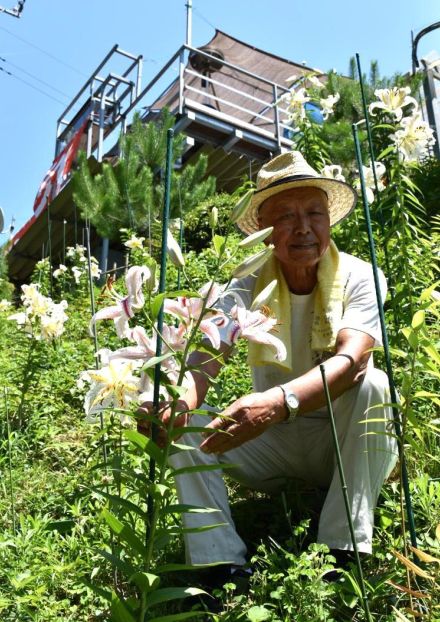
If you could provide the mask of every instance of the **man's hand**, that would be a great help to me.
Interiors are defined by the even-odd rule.
[[[286,418],[286,411],[284,403],[284,394],[279,386],[261,393],[252,393],[237,400],[232,404],[219,416],[206,426],[208,437],[200,444],[200,449],[207,453],[223,453],[261,435],[269,426]]]
[[[168,439],[167,428],[169,424],[171,416],[171,402],[161,402],[159,405],[159,410],[157,414],[163,425],[157,428],[157,434],[155,441],[160,447],[164,447]],[[180,435],[184,433],[184,429],[187,425],[191,416],[189,412],[190,408],[186,400],[182,399],[177,401],[176,411],[176,415],[173,422],[173,430],[181,427],[181,433],[178,437],[173,435],[173,440],[177,440]],[[139,432],[149,437],[151,436],[152,423],[150,419],[138,419],[137,427]],[[147,401],[142,404],[138,411],[139,415],[145,414],[150,415],[154,414],[153,407],[153,402]]]

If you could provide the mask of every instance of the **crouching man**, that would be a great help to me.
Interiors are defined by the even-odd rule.
[[[379,319],[371,265],[349,254],[339,252],[331,238],[331,227],[345,218],[355,206],[356,193],[344,182],[322,177],[307,164],[299,152],[290,152],[276,157],[261,168],[257,180],[257,187],[249,208],[237,224],[245,234],[269,227],[274,227],[268,241],[274,245],[273,255],[256,274],[234,281],[230,288],[238,292],[247,308],[261,291],[276,278],[277,284],[267,305],[278,320],[275,335],[285,345],[286,357],[283,362],[276,360],[270,338],[266,343],[250,342],[249,361],[252,371],[254,392],[239,399],[206,425],[206,417],[193,415],[191,425],[206,426],[206,435],[184,434],[183,441],[202,450],[182,452],[172,457],[174,468],[205,464],[231,463],[235,466],[227,471],[229,476],[256,490],[273,491],[289,478],[295,478],[328,490],[320,517],[318,541],[327,544],[335,553],[352,550],[352,545],[337,467],[319,364],[324,361],[335,417],[357,545],[360,552],[371,552],[374,510],[381,487],[396,462],[397,450],[392,435],[391,408],[374,406],[390,402],[386,374],[374,368],[369,350],[381,341]],[[183,515],[185,526],[189,528],[223,522],[224,526],[202,532],[186,534],[186,554],[188,563],[229,562],[232,571],[246,565],[246,546],[233,525],[222,470],[206,470],[176,477],[179,500],[184,503],[217,508],[220,512]],[[201,373],[193,372],[194,384],[184,399],[190,409],[201,407],[208,389],[207,376],[215,377],[222,367],[207,354],[195,353],[192,362],[202,364]],[[222,349],[226,361],[233,342],[234,326],[232,322],[222,329]],[[227,297],[218,304],[229,310],[236,301]],[[386,293],[385,278],[381,275],[382,299]]]

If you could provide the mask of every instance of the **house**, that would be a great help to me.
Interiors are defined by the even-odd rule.
[[[85,149],[92,171],[98,171],[104,159],[117,157],[117,136],[120,131],[127,132],[130,116],[134,110],[142,110],[142,120],[152,121],[165,106],[176,116],[175,130],[186,134],[187,148],[182,161],[183,166],[202,153],[208,154],[208,174],[216,177],[218,190],[233,191],[245,174],[252,178],[262,163],[277,153],[291,148],[290,131],[286,112],[280,99],[293,84],[300,84],[304,75],[316,70],[261,50],[217,30],[213,38],[199,49],[183,44],[158,73],[143,88],[141,84],[142,59],[114,46],[93,73],[57,121],[55,159],[39,190],[31,219],[13,236],[7,255],[11,280],[20,283],[28,278],[36,262],[48,255],[54,264],[61,262],[66,246],[84,242],[84,225],[73,201],[70,174],[78,149]],[[107,267],[107,245],[91,230],[92,253],[101,258],[101,267]]]

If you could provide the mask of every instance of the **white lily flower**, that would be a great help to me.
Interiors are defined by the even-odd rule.
[[[200,323],[199,328],[201,332],[205,334],[215,349],[220,348],[220,338],[219,327],[226,324],[226,319],[221,311],[211,308],[221,295],[223,290],[219,285],[215,284],[211,287],[209,282],[199,290],[200,298],[193,297],[193,298],[180,297],[173,299],[165,299],[164,304],[164,312],[179,318],[183,323],[187,331],[190,331],[194,323],[199,319],[202,312],[204,300],[208,294],[209,289],[211,289],[206,303],[204,316]]]
[[[73,276],[76,284],[78,284],[80,283],[80,279],[83,273],[80,269],[75,266],[73,266],[72,269]]]
[[[143,247],[143,242],[145,241],[145,237],[138,237],[133,234],[130,239],[125,242],[124,245],[125,246],[131,250],[136,249],[142,249]]]
[[[314,87],[318,89],[320,89],[324,88],[325,85],[322,83],[316,75],[311,75],[307,76],[307,81]]]
[[[233,223],[237,222],[244,214],[247,210],[253,197],[254,191],[253,189],[250,189],[242,196],[236,204],[231,214],[230,219]]]
[[[98,370],[87,370],[87,377],[90,378],[91,385],[85,397],[84,406],[88,421],[92,421],[97,420],[93,416],[108,408],[126,409],[133,403],[139,403],[139,390],[141,382],[140,378],[132,373],[137,367],[134,362],[130,361],[116,360],[111,360],[108,365]],[[131,420],[127,417],[127,423]]]
[[[286,93],[281,97],[281,101],[285,102],[287,105],[287,109],[288,121],[295,123],[302,120],[306,117],[305,104],[310,101],[310,97],[308,96],[305,88],[304,87],[297,90]]]
[[[414,98],[410,96],[411,89],[408,87],[398,88],[400,87],[394,87],[390,89],[376,89],[374,93],[379,100],[378,102],[374,102],[369,105],[369,111],[372,116],[377,115],[376,108],[395,116],[397,121],[401,121],[403,114],[403,108],[409,105],[413,105],[413,113],[418,109],[418,103]]]
[[[31,322],[29,316],[24,312],[19,312],[8,316],[7,320],[11,320],[16,322],[18,326],[23,327],[27,326],[31,328]]]
[[[40,293],[37,284],[32,284],[28,285],[22,285],[22,294],[21,298],[25,307],[26,307],[29,314],[35,317],[40,317],[46,314],[49,310],[52,303],[51,299],[45,296]]]
[[[278,282],[277,279],[275,279],[269,283],[257,296],[253,301],[250,310],[255,311],[259,309],[269,301],[273,292],[276,287]]]
[[[344,182],[346,181],[345,177],[342,173],[342,167],[338,165],[327,165],[322,169],[321,173],[325,178],[333,179]]]
[[[170,258],[172,262],[175,266],[179,268],[184,267],[185,261],[181,250],[179,245],[173,236],[170,230],[168,228],[167,237],[167,251]]]
[[[93,262],[91,262],[90,266],[91,266],[90,270],[92,279],[93,278],[99,278],[101,274],[101,271],[97,263]]]
[[[324,121],[329,117],[329,115],[333,113],[335,104],[339,101],[340,97],[339,93],[334,95],[330,94],[328,97],[320,99],[319,102],[323,115]]]
[[[363,166],[362,167],[365,184],[365,187],[367,200],[369,204],[373,203],[375,197],[374,193],[375,191],[375,187],[373,167]],[[383,163],[377,161],[373,163],[376,175],[379,193],[386,188],[382,180],[383,176],[385,175],[386,169]],[[359,177],[355,182],[355,186],[358,190],[361,188],[360,179]]]
[[[76,243],[75,247],[67,247],[66,252],[66,257],[71,258],[80,257],[84,256],[86,252],[86,248],[82,245]]]
[[[417,161],[429,154],[429,148],[435,143],[434,132],[427,122],[423,120],[419,112],[409,117],[405,117],[401,122],[401,129],[398,130],[390,137],[395,143],[399,151],[407,162]]]
[[[274,248],[274,244],[269,244],[266,248],[259,252],[246,259],[237,266],[233,272],[233,278],[242,278],[248,276],[254,272],[267,261],[272,254]]]
[[[54,270],[53,275],[54,278],[58,278],[63,274],[68,271],[68,269],[65,265],[61,264],[60,264],[58,268],[59,269]]]
[[[3,312],[8,310],[12,307],[12,303],[9,301],[5,299],[1,299],[3,300],[0,300],[0,312]]]
[[[273,226],[260,230],[248,236],[244,239],[239,242],[238,246],[242,248],[250,248],[264,241],[271,234],[273,230]]]
[[[215,205],[211,210],[211,211],[209,215],[209,221],[210,227],[211,229],[215,229],[217,225],[218,221],[218,209]]]
[[[229,331],[229,339],[233,344],[241,337],[254,342],[268,345],[274,348],[276,353],[275,356],[278,361],[284,361],[287,355],[286,349],[281,340],[269,332],[276,327],[277,319],[268,317],[260,311],[250,311],[239,305],[235,305],[231,311],[231,316],[234,321]]]
[[[91,320],[90,331],[92,331],[92,327],[97,321],[105,319],[113,319],[118,337],[122,338],[129,335],[129,325],[128,320],[134,316],[135,312],[139,310],[144,306],[145,300],[142,290],[143,283],[151,278],[151,270],[146,266],[133,266],[128,271],[126,277],[126,282],[127,296],[123,297],[112,290],[110,290],[111,295],[117,304],[114,306],[104,308],[95,313]]]

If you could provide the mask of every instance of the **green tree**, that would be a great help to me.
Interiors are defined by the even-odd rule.
[[[130,131],[121,137],[119,142],[120,156],[116,164],[104,161],[101,171],[93,177],[84,153],[79,155],[79,167],[74,176],[74,200],[79,207],[83,218],[90,220],[101,236],[114,240],[118,238],[120,228],[129,228],[149,235],[161,212],[163,201],[163,188],[162,177],[165,166],[167,130],[174,125],[174,117],[165,109],[157,121],[144,124],[138,115],[135,116]],[[180,171],[174,170],[172,174],[171,187],[171,217],[175,218],[183,215],[215,191],[215,181],[213,177],[205,178],[207,166],[207,157],[203,155],[194,164],[188,165]],[[173,166],[182,157],[184,146],[184,136],[175,135],[173,147]]]

